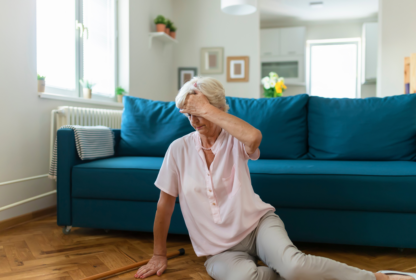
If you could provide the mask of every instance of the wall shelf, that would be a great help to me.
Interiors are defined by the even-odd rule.
[[[149,50],[152,46],[152,44],[153,38],[163,42],[164,43],[178,43],[178,41],[165,33],[166,32],[151,32],[149,35]]]

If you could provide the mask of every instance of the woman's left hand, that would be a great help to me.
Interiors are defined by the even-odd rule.
[[[203,116],[207,112],[210,105],[210,104],[206,96],[199,91],[198,90],[194,90],[195,94],[189,94],[186,99],[183,108],[179,109],[181,113],[185,113],[196,116]]]

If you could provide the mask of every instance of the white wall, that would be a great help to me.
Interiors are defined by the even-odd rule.
[[[177,33],[177,38],[179,42],[175,47],[174,54],[175,57],[173,70],[175,74],[174,90],[176,95],[178,90],[177,79],[177,67],[197,67],[199,76],[201,67],[200,62],[200,50],[204,47],[224,47],[224,72],[221,74],[204,75],[218,79],[223,85],[228,96],[234,96],[250,98],[258,98],[260,93],[259,87],[260,83],[259,30],[259,12],[250,15],[238,16],[227,15],[221,11],[220,0],[174,0],[173,13],[175,23],[178,28]],[[226,82],[226,58],[229,56],[249,56],[249,82]]]
[[[168,18],[172,19],[172,0],[129,0],[129,55],[129,94],[133,96],[149,99],[167,101],[172,101],[175,93],[171,85],[175,82],[176,73],[174,70],[174,54],[173,49],[177,47],[172,44],[165,44],[157,40],[153,40],[153,44],[151,49],[148,48],[149,36],[149,32],[155,32],[156,28],[153,21],[156,16],[161,14]]]
[[[81,107],[110,108],[105,106],[86,105],[79,103],[38,98],[37,92],[36,41],[36,1],[30,0],[14,0],[12,1],[0,1],[0,35],[3,40],[0,46],[0,124],[0,208],[22,200],[48,192],[55,189],[55,183],[46,177],[49,169],[50,125],[50,114],[51,110],[64,105]],[[0,221],[51,206],[56,204],[56,196],[52,195],[30,202],[0,212]],[[16,183],[7,184],[3,183],[39,175],[45,175],[44,177]]]
[[[306,26],[306,31],[305,40],[324,40],[329,39],[352,38],[362,37],[362,24],[365,22],[373,22],[378,20],[374,18],[369,18],[371,19],[331,22],[318,22],[314,23],[310,22],[302,22],[290,25],[275,25],[271,22],[263,23],[261,28],[272,28],[296,26]],[[361,94],[362,98],[376,96],[376,84],[361,85]],[[288,85],[288,89],[284,93],[285,96],[295,95],[302,93],[306,93],[306,86],[298,86]]]
[[[379,5],[379,38],[378,77],[377,96],[381,97],[395,95],[403,94],[404,90],[404,57],[408,56],[412,53],[416,52],[416,38],[414,34],[416,30],[416,18],[413,13],[416,9],[416,2],[412,0],[380,0]]]

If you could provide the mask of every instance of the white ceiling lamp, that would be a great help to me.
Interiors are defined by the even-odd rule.
[[[221,8],[223,12],[228,14],[235,15],[247,15],[255,12],[257,8],[257,0],[221,0]]]
[[[314,9],[319,9],[323,8],[324,4],[321,0],[320,2],[311,2],[309,3],[311,8]]]

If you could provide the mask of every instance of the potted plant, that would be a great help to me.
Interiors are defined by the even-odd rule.
[[[89,80],[85,79],[80,79],[80,84],[82,85],[83,89],[83,97],[86,99],[91,99],[92,95],[92,88],[95,84],[96,83],[91,83]]]
[[[168,19],[166,19],[166,27],[165,32],[168,36],[170,33],[170,29],[172,25],[172,22]]]
[[[284,79],[283,77],[279,77],[276,72],[271,72],[270,71],[269,76],[264,77],[261,81],[262,84],[264,89],[264,96],[267,98],[280,97],[284,94],[283,93],[287,88],[285,84],[284,83]]]
[[[156,25],[157,32],[165,32],[166,26],[166,20],[164,16],[160,15],[158,15],[154,21],[154,22]]]
[[[42,75],[37,74],[38,86],[38,92],[45,92],[45,76],[40,76]]]
[[[174,40],[176,37],[176,30],[177,30],[176,26],[174,26],[173,22],[170,29],[170,35]]]
[[[121,87],[117,87],[116,90],[117,102],[122,103],[123,97],[123,95],[127,92]]]

